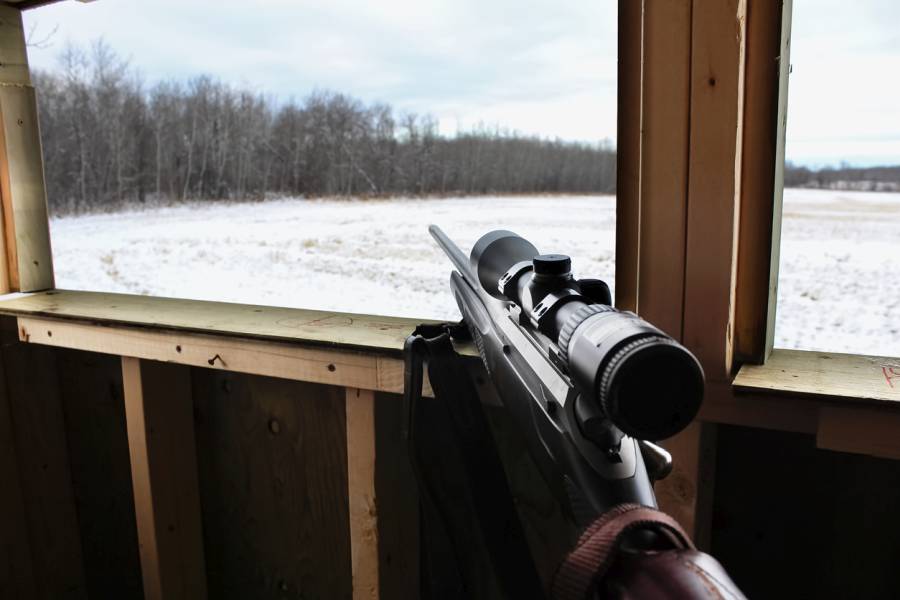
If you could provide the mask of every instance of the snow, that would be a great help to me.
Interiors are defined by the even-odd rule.
[[[57,286],[66,289],[81,289],[427,318],[459,318],[447,285],[451,266],[427,233],[427,225],[437,223],[467,252],[479,235],[496,228],[511,229],[531,240],[541,251],[570,253],[577,275],[614,281],[615,203],[613,196],[487,196],[443,199],[335,200],[288,199],[236,204],[209,202],[112,214],[52,218],[51,225]],[[786,190],[776,346],[900,356],[900,237],[900,194],[806,190]]]

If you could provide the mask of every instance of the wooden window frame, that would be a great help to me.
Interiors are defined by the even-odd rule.
[[[814,434],[819,447],[900,459],[900,379],[886,392],[895,364],[886,358],[772,350],[781,208],[791,0],[619,0],[617,265],[616,282],[617,305],[636,311],[688,345],[703,362],[709,388],[700,421],[667,443],[676,458],[676,472],[658,487],[660,503],[705,541],[711,497],[716,422]],[[137,360],[164,361],[346,386],[348,402],[369,402],[373,391],[399,392],[402,338],[417,320],[85,292],[55,291],[36,105],[29,75],[20,11],[7,3],[0,6],[0,107],[0,196],[2,200],[0,291],[29,293],[0,301],[0,313],[17,318],[20,342],[121,354],[138,410],[143,389]],[[373,424],[363,404],[353,437],[370,446]],[[365,478],[353,484],[363,488],[372,484]]]
[[[700,422],[668,442],[676,458],[676,473],[658,489],[661,505],[694,529],[702,544],[709,522],[695,516],[706,514],[711,495],[716,422],[812,434],[820,448],[900,459],[900,376],[900,359],[773,349],[782,206],[785,132],[790,48],[791,0],[687,0],[680,2],[619,0],[619,111],[617,197],[616,299],[618,306],[636,311],[691,347],[702,363],[709,383]]]

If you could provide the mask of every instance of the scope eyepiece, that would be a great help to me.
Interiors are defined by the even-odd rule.
[[[477,241],[471,253],[471,265],[482,287],[493,297],[513,302],[557,347],[572,379],[581,393],[577,401],[600,409],[602,415],[623,432],[636,438],[653,441],[670,437],[685,428],[699,411],[704,389],[704,378],[701,366],[695,357],[679,343],[633,313],[620,311],[608,305],[594,303],[586,296],[571,275],[571,260],[565,255],[541,255],[534,245],[510,231],[491,231]],[[576,415],[593,415],[597,410],[580,410],[576,409]]]

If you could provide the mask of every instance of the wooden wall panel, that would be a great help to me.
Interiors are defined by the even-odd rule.
[[[416,483],[403,433],[403,398],[397,394],[375,393],[375,418],[376,444],[375,481],[378,523],[378,546],[380,570],[379,577],[381,598],[413,598],[419,595],[419,505]]]
[[[82,544],[85,579],[89,598],[141,598],[143,594],[125,417],[121,364],[119,357],[88,352],[65,350],[55,351],[66,430],[74,493]]]
[[[68,453],[66,428],[57,373],[55,350],[18,343],[14,320],[2,319],[2,360],[26,520],[35,577],[36,598],[87,598],[83,568],[81,542]]]
[[[349,531],[347,508],[347,460],[343,388],[197,369],[192,369],[203,525],[210,598],[349,598],[351,594]]]
[[[32,562],[32,553],[27,524],[27,520],[18,462],[18,454],[15,443],[14,428],[7,391],[4,361],[0,361],[0,482],[0,533],[0,597],[12,600],[29,600],[37,595]]]

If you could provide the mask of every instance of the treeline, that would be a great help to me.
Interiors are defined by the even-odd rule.
[[[794,165],[788,162],[785,169],[784,182],[785,187],[799,187],[823,189],[835,189],[869,191],[900,191],[900,166],[882,166],[861,168],[844,165],[837,167],[829,167],[814,169]]]
[[[567,192],[613,192],[615,188],[615,152],[610,144],[587,145],[547,140],[483,128],[449,137],[440,135],[434,117],[396,113],[389,104],[365,104],[344,94],[316,91],[301,101],[279,102],[260,93],[239,89],[205,75],[183,82],[163,82],[147,87],[135,71],[101,41],[86,49],[70,46],[61,53],[59,70],[35,74],[50,207],[56,213],[103,209],[134,202],[212,199],[260,199],[273,195],[323,196],[327,195],[452,194]]]

